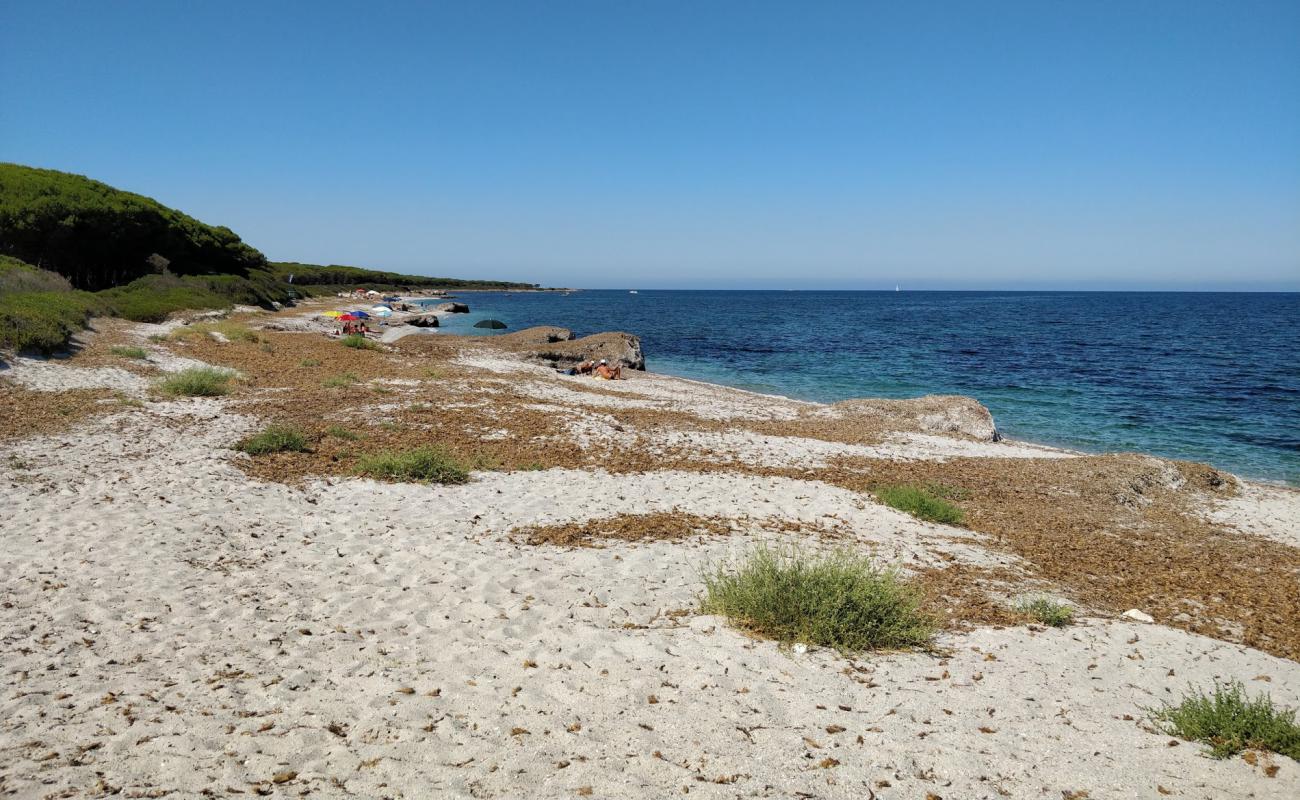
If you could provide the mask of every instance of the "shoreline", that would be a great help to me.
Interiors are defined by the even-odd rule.
[[[24,411],[0,441],[0,473],[9,506],[0,560],[7,601],[0,745],[4,788],[24,796],[106,785],[126,795],[195,795],[207,788],[318,796],[629,797],[764,795],[1033,798],[1066,792],[1108,796],[1160,788],[1179,796],[1284,797],[1300,787],[1300,765],[1283,757],[1213,761],[1153,730],[1141,710],[1218,680],[1240,679],[1289,706],[1300,705],[1300,626],[1291,570],[1300,567],[1300,492],[1244,483],[1205,467],[1143,456],[1074,454],[990,439],[991,423],[964,397],[816,404],[651,372],[612,383],[556,374],[524,344],[501,337],[412,336],[374,350],[348,348],[315,332],[273,329],[304,310],[240,312],[216,323],[143,325],[104,320],[68,360],[15,359],[0,375],[7,408]],[[860,654],[792,650],[749,636],[698,610],[699,565],[737,558],[758,544],[861,551],[919,581],[942,628],[935,652]],[[358,456],[432,442],[475,464],[464,485],[383,482],[354,475]],[[927,523],[878,502],[874,484],[939,482],[963,489],[964,527]],[[239,374],[226,397],[165,398],[154,387],[163,377],[205,363]],[[1065,597],[1079,612],[1076,624],[1060,629],[1029,625],[1010,610],[1017,596]],[[273,421],[305,432],[309,450],[249,456],[234,447]],[[562,546],[529,541],[537,527],[616,523],[635,535]],[[659,537],[655,515],[709,523],[686,537]],[[87,416],[41,412],[67,394]],[[1151,613],[1155,625],[1123,618],[1128,607]],[[113,354],[127,344],[146,351],[143,361]]]

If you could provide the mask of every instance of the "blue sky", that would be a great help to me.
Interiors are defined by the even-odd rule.
[[[1292,2],[718,2],[258,2],[80,2],[7,0],[0,30],[0,159],[83,173],[232,228],[272,258],[595,287],[918,288],[1185,288],[1300,289],[1300,3]]]

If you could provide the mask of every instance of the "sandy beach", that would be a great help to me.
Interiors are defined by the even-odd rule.
[[[986,410],[965,398],[811,404],[633,370],[623,382],[562,375],[540,360],[526,337],[389,336],[373,350],[346,348],[322,335],[311,306],[277,313],[242,311],[216,329],[99,320],[70,359],[7,358],[0,372],[0,490],[3,494],[0,795],[11,797],[453,797],[1120,798],[1293,798],[1300,795],[1300,763],[1262,752],[1215,761],[1198,745],[1158,732],[1146,709],[1236,679],[1284,706],[1300,707],[1300,491],[1242,481],[1212,468],[1132,454],[1093,456],[995,438]],[[942,629],[933,652],[841,654],[760,641],[699,610],[702,571],[762,543],[864,551],[920,580]],[[382,483],[353,475],[357,454],[430,442],[445,446],[476,465],[468,484]],[[870,488],[882,482],[938,482],[963,487],[966,527],[930,524],[879,503]],[[238,377],[226,397],[166,399],[155,389],[159,379],[201,363],[229,369]],[[306,431],[310,452],[247,456],[234,445],[274,421]],[[1029,623],[1011,605],[1028,593],[1064,598],[1080,610],[1076,624],[1057,629]],[[127,344],[147,351],[144,360],[112,355]]]

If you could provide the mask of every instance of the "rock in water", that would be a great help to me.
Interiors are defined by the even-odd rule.
[[[467,304],[456,302],[447,302],[435,306],[433,310],[449,313],[469,313],[469,308]]]
[[[407,320],[405,324],[423,328],[434,327],[439,327],[440,323],[436,314],[429,313],[413,317]]]

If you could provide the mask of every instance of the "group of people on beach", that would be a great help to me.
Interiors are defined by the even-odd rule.
[[[602,359],[598,362],[593,360],[585,360],[566,372],[571,375],[589,375],[599,380],[623,380],[623,368],[621,364],[611,367],[606,359]]]

